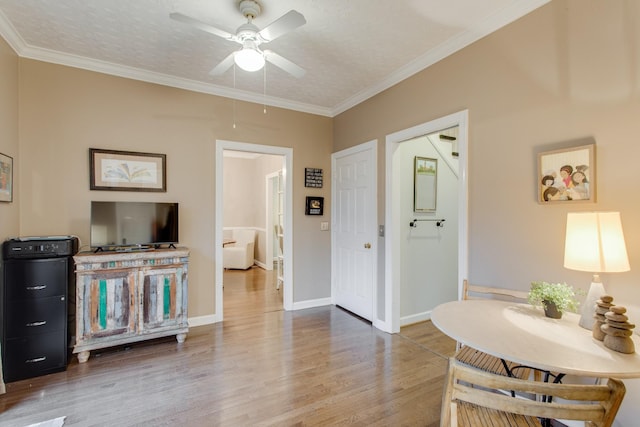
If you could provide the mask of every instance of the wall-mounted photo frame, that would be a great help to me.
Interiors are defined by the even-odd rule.
[[[436,211],[437,201],[437,170],[438,168],[437,159],[416,156],[414,159],[414,212],[432,212]]]
[[[13,158],[7,155],[0,153],[0,202],[13,202]]]
[[[596,175],[595,144],[590,144],[538,153],[538,165],[537,196],[539,204],[575,203],[582,202],[596,202]]]
[[[162,192],[166,192],[166,154],[161,154],[107,150],[90,148],[90,190]]]
[[[306,199],[305,215],[323,215],[323,207],[324,197],[307,196]]]

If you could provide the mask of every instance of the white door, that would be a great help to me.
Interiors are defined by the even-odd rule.
[[[333,155],[333,229],[332,254],[334,303],[368,320],[373,321],[374,294],[377,245],[376,184],[376,143],[368,143]]]

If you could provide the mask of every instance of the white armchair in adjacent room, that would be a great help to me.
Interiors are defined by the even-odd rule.
[[[241,269],[245,270],[251,267],[254,263],[254,249],[256,233],[255,230],[243,229],[232,229],[230,240],[234,243],[225,243],[223,249],[223,267],[226,269]]]

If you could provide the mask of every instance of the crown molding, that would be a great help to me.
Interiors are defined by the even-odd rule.
[[[10,21],[7,19],[5,14],[0,10],[0,36],[2,36],[13,50],[19,55],[21,51],[23,51],[26,46],[26,44]]]
[[[296,102],[276,97],[250,92],[168,75],[151,71],[93,59],[25,45],[18,54],[22,57],[106,74],[136,80],[163,85],[196,92],[209,94],[244,101],[324,116],[330,116],[330,109],[309,104]]]

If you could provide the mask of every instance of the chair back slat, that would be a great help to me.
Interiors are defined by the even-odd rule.
[[[625,394],[625,385],[617,379],[609,379],[607,385],[561,384],[525,380],[497,375],[471,368],[451,358],[443,398],[441,426],[456,426],[455,421],[461,408],[475,408],[472,412],[476,413],[477,408],[487,408],[495,411],[481,411],[484,416],[491,416],[503,421],[514,414],[530,417],[587,421],[598,427],[606,427],[611,426]],[[554,397],[552,402],[513,397],[501,391],[513,391],[517,393]],[[471,411],[465,410],[466,415]],[[456,410],[455,414],[450,411]]]
[[[527,300],[528,296],[528,292],[515,290],[506,288],[502,288],[470,284],[466,278],[463,282],[463,299],[478,299],[482,298],[505,299],[512,301],[523,302]]]

